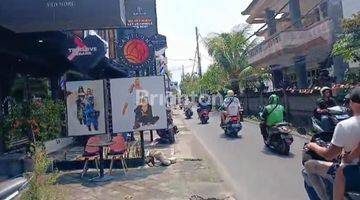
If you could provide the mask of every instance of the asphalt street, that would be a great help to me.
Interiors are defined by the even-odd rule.
[[[306,140],[303,138],[295,136],[290,152],[289,156],[278,155],[265,147],[261,137],[258,125],[244,121],[241,133],[242,137],[233,139],[225,136],[222,129],[219,127],[220,121],[220,117],[218,113],[211,113],[209,123],[205,125],[201,125],[197,115],[189,120],[185,120],[185,123],[217,163],[219,169],[223,174],[226,180],[233,186],[238,199],[250,200],[254,199],[279,200],[281,199],[302,200],[308,199],[303,186],[303,179],[301,175],[302,166],[301,163],[301,150],[303,145]]]

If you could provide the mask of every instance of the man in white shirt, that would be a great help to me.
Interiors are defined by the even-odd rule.
[[[221,126],[223,125],[226,120],[227,116],[238,116],[240,115],[240,111],[242,108],[239,100],[235,95],[235,93],[231,90],[230,89],[227,93],[227,95],[223,103],[221,110],[223,110],[221,113]]]
[[[360,141],[360,87],[357,87],[351,92],[350,97],[350,105],[353,112],[354,116],[337,124],[330,146],[328,148],[319,146],[315,143],[309,143],[307,146],[308,149],[313,151],[317,154],[329,161],[333,160],[343,153],[348,154],[356,148]],[[326,193],[326,189],[323,185],[319,176],[330,180],[333,179],[338,166],[336,163],[331,162],[312,160],[310,160],[305,163],[305,169],[308,175],[308,179],[311,183],[311,185],[315,190],[320,199],[330,199]],[[352,163],[356,163],[360,160],[356,159]]]

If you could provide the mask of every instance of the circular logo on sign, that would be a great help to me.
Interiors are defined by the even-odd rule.
[[[119,50],[120,54],[119,57],[123,64],[130,68],[141,69],[149,66],[149,65],[154,59],[154,50],[153,45],[149,39],[142,35],[138,34],[129,34],[131,35],[127,35],[120,41],[119,46]]]
[[[138,64],[144,63],[149,57],[149,48],[145,41],[137,39],[134,39],[129,41],[125,44],[124,51],[124,55],[127,60],[131,63]]]

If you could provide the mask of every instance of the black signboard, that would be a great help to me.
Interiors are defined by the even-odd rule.
[[[155,54],[154,47],[150,39],[143,35],[134,33],[136,34],[130,34],[126,35],[119,41],[118,52],[119,58],[122,64],[129,68],[131,70],[139,71],[144,69],[153,67],[155,64]]]
[[[90,35],[85,38],[86,39],[82,39],[75,36],[74,40],[71,45],[68,46],[65,50],[65,55],[70,62],[75,66],[79,69],[78,70],[84,73],[88,73],[91,70],[104,58],[105,58],[106,50],[105,44],[98,36],[94,35]]]
[[[126,24],[128,27],[132,27],[138,30],[136,32],[144,35],[148,37],[150,37],[157,34],[157,25],[156,4],[156,0],[125,0],[126,16]]]
[[[125,26],[125,15],[124,0],[44,0],[0,0],[0,26],[2,26],[16,32],[38,32],[47,31],[70,30],[82,30],[106,28],[115,28]]]

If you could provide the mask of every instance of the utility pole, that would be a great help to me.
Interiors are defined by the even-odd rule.
[[[183,79],[185,75],[184,66],[183,64],[182,66],[182,79]]]
[[[199,77],[202,77],[202,72],[201,61],[201,57],[199,47],[199,32],[197,27],[195,27],[196,35],[196,45],[197,43],[196,48],[198,65],[198,69]]]

